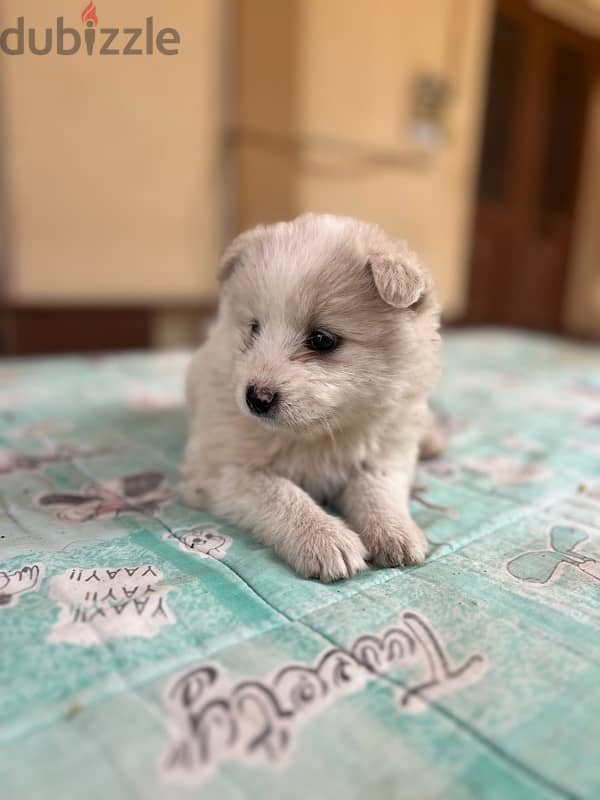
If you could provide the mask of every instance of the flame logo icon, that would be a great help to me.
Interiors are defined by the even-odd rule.
[[[98,21],[97,10],[93,0],[91,0],[88,4],[84,9],[81,15],[81,19],[84,24],[98,26]]]

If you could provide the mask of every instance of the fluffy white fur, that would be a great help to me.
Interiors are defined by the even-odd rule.
[[[251,530],[258,539],[270,546],[302,576],[330,581],[349,577],[369,562],[382,568],[423,562],[427,551],[426,539],[409,514],[409,491],[420,446],[429,456],[441,446],[432,430],[427,398],[438,376],[439,311],[430,276],[406,243],[389,239],[379,227],[348,218],[309,214],[288,222],[256,228],[240,235],[225,252],[219,271],[221,290],[219,314],[205,344],[195,353],[188,374],[189,439],[185,455],[183,491],[185,501]],[[245,400],[248,385],[279,395],[278,405],[267,418],[253,415]],[[340,347],[328,353],[316,353],[307,348],[306,339],[315,328],[330,331],[340,337]],[[323,509],[323,502],[341,512],[342,519]]]

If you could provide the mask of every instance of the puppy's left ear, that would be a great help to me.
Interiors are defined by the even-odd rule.
[[[262,239],[266,229],[262,224],[254,228],[240,233],[227,247],[222,257],[217,270],[217,277],[220,284],[224,284],[227,280],[241,264],[245,252],[249,247]]]
[[[372,250],[368,256],[367,267],[371,272],[378,292],[383,300],[388,304],[397,308],[409,308],[416,305],[422,300],[430,286],[430,280],[426,270],[415,253],[408,246],[405,241],[389,241],[384,246]]]

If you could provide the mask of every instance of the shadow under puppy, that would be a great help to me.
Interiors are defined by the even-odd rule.
[[[183,499],[250,530],[257,538],[271,547],[302,576],[329,581],[348,577],[366,567],[366,560],[379,567],[421,563],[428,552],[425,536],[409,515],[409,493],[420,446],[430,456],[439,446],[427,400],[439,372],[439,309],[429,274],[406,243],[388,238],[379,227],[349,218],[309,214],[291,221],[256,228],[239,235],[226,251],[218,271],[221,286],[218,316],[205,344],[194,356],[188,371],[189,436],[183,470]],[[324,501],[339,510],[344,519],[333,516],[320,506]]]

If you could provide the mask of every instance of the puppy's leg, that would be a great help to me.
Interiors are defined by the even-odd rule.
[[[201,504],[213,513],[250,530],[263,542],[269,545],[303,577],[315,577],[327,582],[352,576],[356,571],[366,568],[364,547],[358,535],[341,520],[327,513],[306,493],[291,481],[267,472],[249,472],[236,468],[225,468],[218,479],[209,478],[199,484],[188,480],[183,488],[184,498],[193,505]]]
[[[341,509],[349,523],[359,534],[368,551],[367,559],[380,568],[422,563],[427,553],[427,544],[424,534],[411,518],[409,510],[409,493],[413,472],[412,466],[407,463],[406,468],[396,465],[379,469],[366,467],[350,479],[339,500]]]

